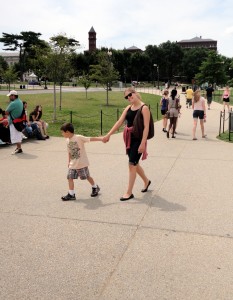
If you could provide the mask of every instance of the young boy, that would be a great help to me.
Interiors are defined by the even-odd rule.
[[[101,141],[104,139],[101,137],[87,137],[80,135],[74,134],[74,126],[70,123],[64,123],[60,129],[63,137],[67,138],[68,162],[68,172],[67,176],[69,188],[68,195],[60,197],[63,201],[76,200],[74,189],[74,179],[78,179],[79,176],[81,180],[87,179],[92,186],[92,190],[91,197],[96,197],[100,190],[99,186],[95,184],[94,179],[90,176],[88,167],[89,163],[87,155],[85,149],[84,143],[92,141]]]

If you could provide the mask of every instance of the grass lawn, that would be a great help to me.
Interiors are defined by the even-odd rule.
[[[109,92],[109,106],[106,105],[106,92],[87,92],[87,100],[85,92],[70,92],[62,93],[61,110],[60,109],[60,94],[57,92],[56,109],[56,119],[54,122],[54,100],[53,93],[49,94],[28,94],[20,93],[20,99],[23,101],[27,101],[28,105],[28,114],[34,109],[36,105],[42,105],[43,113],[42,119],[49,123],[48,133],[52,136],[61,136],[60,131],[60,126],[65,122],[70,122],[71,110],[72,112],[72,122],[74,125],[77,133],[88,136],[97,136],[101,134],[101,109],[102,111],[102,135],[106,134],[116,121],[120,115],[123,109],[127,106],[128,102],[123,98],[123,92],[115,92],[113,91]],[[154,121],[161,119],[160,106],[157,104],[160,102],[161,96],[144,93],[140,93],[144,102],[150,106]],[[0,95],[0,106],[3,110],[8,106],[9,98],[4,95]],[[157,111],[157,106],[158,108],[158,114]]]
[[[232,140],[229,140],[229,131],[227,131],[223,133],[222,132],[220,136],[217,136],[218,139],[223,141],[233,143],[233,133],[230,134],[230,139]]]

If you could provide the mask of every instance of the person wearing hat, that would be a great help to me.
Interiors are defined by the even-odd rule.
[[[16,130],[15,126],[13,125],[12,118],[15,119],[20,117],[22,113],[23,109],[23,103],[18,96],[18,92],[14,90],[11,90],[8,95],[7,93],[8,98],[9,96],[10,102],[8,106],[5,111],[6,111],[6,115],[8,115],[8,119],[10,131],[11,143],[17,145],[16,149],[12,152],[12,154],[16,154],[24,152],[22,150],[21,143],[22,145],[22,134],[20,131]]]

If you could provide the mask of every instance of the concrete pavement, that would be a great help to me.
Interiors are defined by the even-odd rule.
[[[63,299],[100,300],[182,299],[229,300],[233,298],[233,224],[232,220],[233,212],[232,189],[233,157],[232,144],[217,140],[220,105],[213,102],[211,110],[207,111],[206,139],[201,138],[200,126],[198,128],[197,141],[192,141],[192,109],[185,109],[185,98],[181,93],[182,114],[178,124],[176,139],[167,139],[162,130],[162,122],[155,122],[155,138],[148,141],[149,158],[141,163],[152,182],[147,193],[141,194],[142,182],[137,178],[134,191],[135,199],[123,203],[118,200],[127,187],[127,157],[124,150],[122,134],[113,135],[109,143],[92,142],[87,145],[91,174],[102,189],[98,198],[90,198],[91,189],[86,181],[76,181],[77,201],[64,203],[59,198],[67,192],[66,174],[67,170],[67,156],[64,138],[51,138],[45,141],[24,142],[22,155],[13,156],[9,154],[14,147],[0,147],[1,170],[0,233],[0,299]]]

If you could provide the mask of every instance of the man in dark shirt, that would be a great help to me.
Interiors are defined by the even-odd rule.
[[[214,91],[213,86],[212,88],[212,84],[209,84],[207,88],[206,89],[206,93],[208,108],[208,110],[210,110],[210,106],[212,102],[212,94]]]

